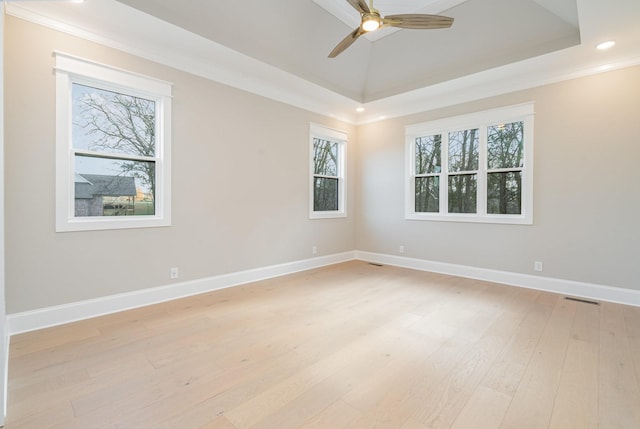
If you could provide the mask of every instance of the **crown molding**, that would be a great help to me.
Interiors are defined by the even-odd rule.
[[[270,65],[247,56],[222,45],[113,0],[102,0],[98,2],[89,2],[78,5],[54,2],[10,2],[6,4],[6,14],[121,51],[195,75],[306,110],[339,119],[349,123],[356,123],[355,109],[360,103]]]

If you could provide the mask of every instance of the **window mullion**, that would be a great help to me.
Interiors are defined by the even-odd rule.
[[[494,173],[500,173],[519,172],[523,172],[525,168],[521,167],[515,167],[513,168],[507,168],[491,169],[487,169],[487,174]]]
[[[416,204],[417,178],[423,176],[417,174],[416,168],[417,158],[417,138],[413,138],[411,142],[411,153],[410,168],[412,173],[411,196],[411,212],[416,213]]]
[[[91,151],[77,149],[71,148],[73,155],[77,155],[98,158],[135,161],[154,162],[158,162],[158,157],[154,157],[134,155],[121,153],[110,153]]]
[[[448,185],[449,163],[449,156],[448,152],[449,140],[449,133],[444,131],[441,135],[441,162],[440,187],[440,206],[439,211],[442,215],[448,213]]]
[[[488,140],[487,133],[487,125],[479,126],[480,137],[479,140],[479,160],[478,165],[477,188],[477,211],[478,215],[487,215],[487,144]]]

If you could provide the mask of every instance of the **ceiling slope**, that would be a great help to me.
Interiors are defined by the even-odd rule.
[[[398,4],[407,1],[421,9],[449,7],[442,12],[455,18],[454,26],[447,30],[402,30],[371,41],[363,37],[334,60],[326,58],[328,52],[353,28],[319,5],[320,0],[248,0],[241,2],[150,0],[88,0],[81,4],[58,1],[5,2],[7,14],[29,20],[292,105],[355,123],[362,123],[417,112],[616,68],[640,64],[640,3],[636,0],[433,0],[394,0]],[[595,51],[595,43],[615,38],[617,45],[608,52]],[[382,15],[398,12],[382,10],[385,0],[379,0]],[[355,113],[355,107],[365,106],[364,113]]]

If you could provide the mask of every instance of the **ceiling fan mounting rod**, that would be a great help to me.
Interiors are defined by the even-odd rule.
[[[379,11],[373,7],[373,0],[369,0],[370,7],[368,12],[362,12],[361,27],[364,32],[369,32],[374,31],[381,27],[382,21]]]
[[[373,0],[369,0],[369,8],[372,13],[379,15],[379,11],[378,10],[374,8],[373,4]]]

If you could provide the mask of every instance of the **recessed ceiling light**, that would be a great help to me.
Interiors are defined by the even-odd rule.
[[[359,107],[355,109],[357,110],[356,111],[360,113],[365,111],[365,108],[363,107]]]
[[[607,41],[600,43],[595,47],[599,50],[605,50],[610,48],[615,45],[615,41]]]

